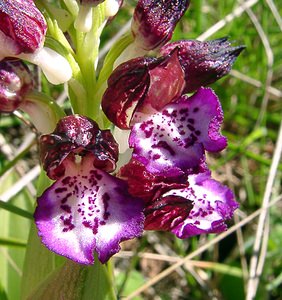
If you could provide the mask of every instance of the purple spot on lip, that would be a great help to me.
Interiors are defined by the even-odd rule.
[[[64,188],[59,188],[55,189],[55,193],[62,193],[68,190],[67,189],[66,187],[62,187]]]
[[[62,198],[61,202],[62,204],[66,203],[69,197],[73,195],[72,194],[70,191],[64,198]]]
[[[189,109],[187,108],[183,108],[179,110],[180,115],[181,114],[185,114],[189,112]]]
[[[71,213],[71,207],[68,205],[61,205],[60,208],[66,212],[69,213]]]
[[[168,143],[164,141],[159,141],[156,145],[152,145],[152,148],[162,148],[166,150],[170,153],[170,155],[174,156],[175,154],[174,150],[170,147]]]
[[[69,176],[65,177],[62,181],[62,182],[64,185],[68,185],[70,182],[71,178],[72,177]]]

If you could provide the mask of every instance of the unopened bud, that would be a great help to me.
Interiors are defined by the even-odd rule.
[[[170,40],[176,25],[187,9],[189,4],[189,0],[168,0],[170,1],[163,0],[159,1],[155,0],[151,1],[147,0],[139,0],[134,12],[133,20],[132,25],[132,33],[135,38],[135,43],[141,48],[147,50],[151,50],[159,47],[163,45]]]
[[[7,59],[0,62],[0,112],[10,113],[16,110],[22,103],[26,94],[33,89],[34,85],[32,78],[32,74],[28,68],[22,61],[13,59]]]

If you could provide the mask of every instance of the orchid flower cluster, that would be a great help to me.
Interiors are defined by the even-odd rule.
[[[102,264],[120,250],[120,242],[141,236],[144,230],[169,231],[182,239],[201,234],[223,232],[226,228],[226,220],[230,219],[238,205],[231,190],[212,178],[206,160],[206,152],[220,152],[227,146],[227,139],[219,133],[223,120],[223,113],[219,99],[211,88],[205,87],[228,74],[235,60],[244,47],[234,46],[225,38],[208,41],[186,40],[170,42],[175,27],[188,8],[189,0],[138,0],[132,19],[131,32],[126,34],[112,47],[103,63],[99,62],[99,44],[103,28],[115,21],[114,17],[121,8],[123,2],[117,0],[83,1],[65,0],[52,3],[45,1],[36,1],[36,7],[32,0],[3,0],[0,4],[0,111],[8,114],[20,109],[40,132],[39,145],[40,161],[49,178],[54,181],[38,198],[34,218],[42,242],[49,250],[82,264],[93,264],[95,252]],[[55,101],[37,90],[31,68],[33,64],[38,65],[52,85],[65,83],[73,114],[67,115]]]

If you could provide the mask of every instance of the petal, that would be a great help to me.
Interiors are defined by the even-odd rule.
[[[132,33],[135,38],[135,43],[141,48],[147,50],[151,50],[165,44],[168,40],[169,41],[176,25],[185,12],[189,4],[189,0],[157,0],[150,1],[146,0],[139,0],[135,9],[133,17],[132,28]]]
[[[176,226],[171,230],[178,238],[186,238],[195,235],[205,233],[218,233],[226,230],[226,226],[225,221],[233,216],[234,210],[238,208],[238,203],[234,200],[234,196],[230,189],[216,181],[210,178],[210,172],[188,176],[189,187],[179,190],[172,190],[162,196],[165,197],[171,196],[184,198],[188,201],[193,201],[194,205],[187,218]]]
[[[145,213],[145,222],[144,226],[146,230],[152,230],[171,231],[180,224],[182,224],[189,215],[190,212],[193,207],[193,202],[181,196],[175,195],[171,195],[171,192],[168,193],[160,197],[150,205],[146,206],[144,213]]]
[[[38,199],[38,205],[35,212],[35,220],[39,234],[47,248],[54,252],[67,257],[79,263],[86,264],[92,264],[94,261],[94,250],[98,253],[99,260],[104,263],[114,254],[120,250],[119,242],[130,239],[141,235],[143,228],[143,213],[142,215],[143,203],[140,199],[134,198],[127,193],[127,186],[125,182],[119,179],[114,177],[103,171],[93,168],[93,161],[89,157],[85,157],[80,164],[76,164],[68,160],[67,169],[67,175],[56,182],[43,193]]]
[[[235,60],[245,47],[243,46],[232,47],[230,42],[225,38],[202,42],[195,40],[185,40],[167,44],[161,48],[161,55],[169,55],[174,49],[178,49],[178,55],[180,63],[184,71],[186,83],[185,92],[186,93],[194,91],[201,87],[212,83],[229,73]]]
[[[137,160],[131,159],[126,165],[122,166],[118,172],[118,176],[123,179],[127,181],[129,193],[134,196],[141,198],[147,203],[151,203],[155,199],[159,197],[159,195],[164,193],[172,189],[178,189],[186,186],[187,178],[186,174],[181,174],[177,177],[172,177],[158,176],[149,172],[143,164]]]
[[[201,88],[196,94],[189,98],[185,96],[180,97],[177,103],[167,105],[161,112],[148,116],[138,114],[141,121],[133,126],[129,141],[129,145],[134,149],[133,158],[144,164],[149,172],[163,176],[176,176],[182,172],[188,173],[195,172],[195,168],[199,168],[205,161],[204,150],[215,152],[222,150],[226,147],[226,138],[219,133],[220,126],[223,118],[222,111],[219,100],[211,89]]]
[[[143,102],[139,103],[136,109],[136,112],[150,113],[151,106],[154,110],[161,111],[165,105],[172,102],[181,96],[185,86],[184,74],[182,69],[178,58],[177,51],[173,51],[170,55],[160,58],[154,66],[149,69],[150,81],[150,85],[146,96]],[[134,119],[131,123],[131,126],[134,122]]]
[[[133,59],[118,66],[111,75],[108,80],[108,87],[103,96],[102,103],[102,108],[108,119],[121,129],[128,129],[130,121],[138,103],[142,102],[146,94],[150,84],[150,79],[148,69],[150,64],[154,63],[156,59],[144,57]]]
[[[57,179],[64,175],[65,169],[63,162],[67,157],[68,155],[75,154],[84,155],[87,153],[91,153],[95,156],[94,166],[100,169],[110,172],[114,170],[118,156],[118,146],[109,130],[100,130],[96,122],[86,117],[78,115],[71,115],[61,119],[53,133],[41,136],[40,141],[40,148],[41,160],[48,176],[52,179]]]

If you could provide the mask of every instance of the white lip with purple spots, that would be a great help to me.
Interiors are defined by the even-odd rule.
[[[223,116],[219,100],[210,88],[200,88],[198,92],[191,97],[185,96],[180,97],[176,103],[166,105],[162,111],[149,116],[144,115],[138,116],[141,121],[133,126],[129,141],[130,147],[134,149],[133,157],[143,163],[149,171],[155,174],[166,176],[173,176],[178,173],[185,172],[198,166],[204,159],[204,150],[215,152],[222,150],[227,146],[226,138],[221,135],[219,131]]]
[[[35,219],[38,230],[44,244],[51,250],[59,254],[67,257],[79,263],[86,264],[92,264],[94,261],[94,251],[97,252],[99,260],[104,263],[114,254],[120,250],[119,242],[126,240],[142,235],[144,218],[142,213],[143,205],[142,201],[131,196],[127,192],[127,186],[125,182],[103,171],[93,167],[93,160],[86,156],[79,164],[72,161],[66,161],[66,175],[51,186],[38,199],[38,204],[35,214]]]

